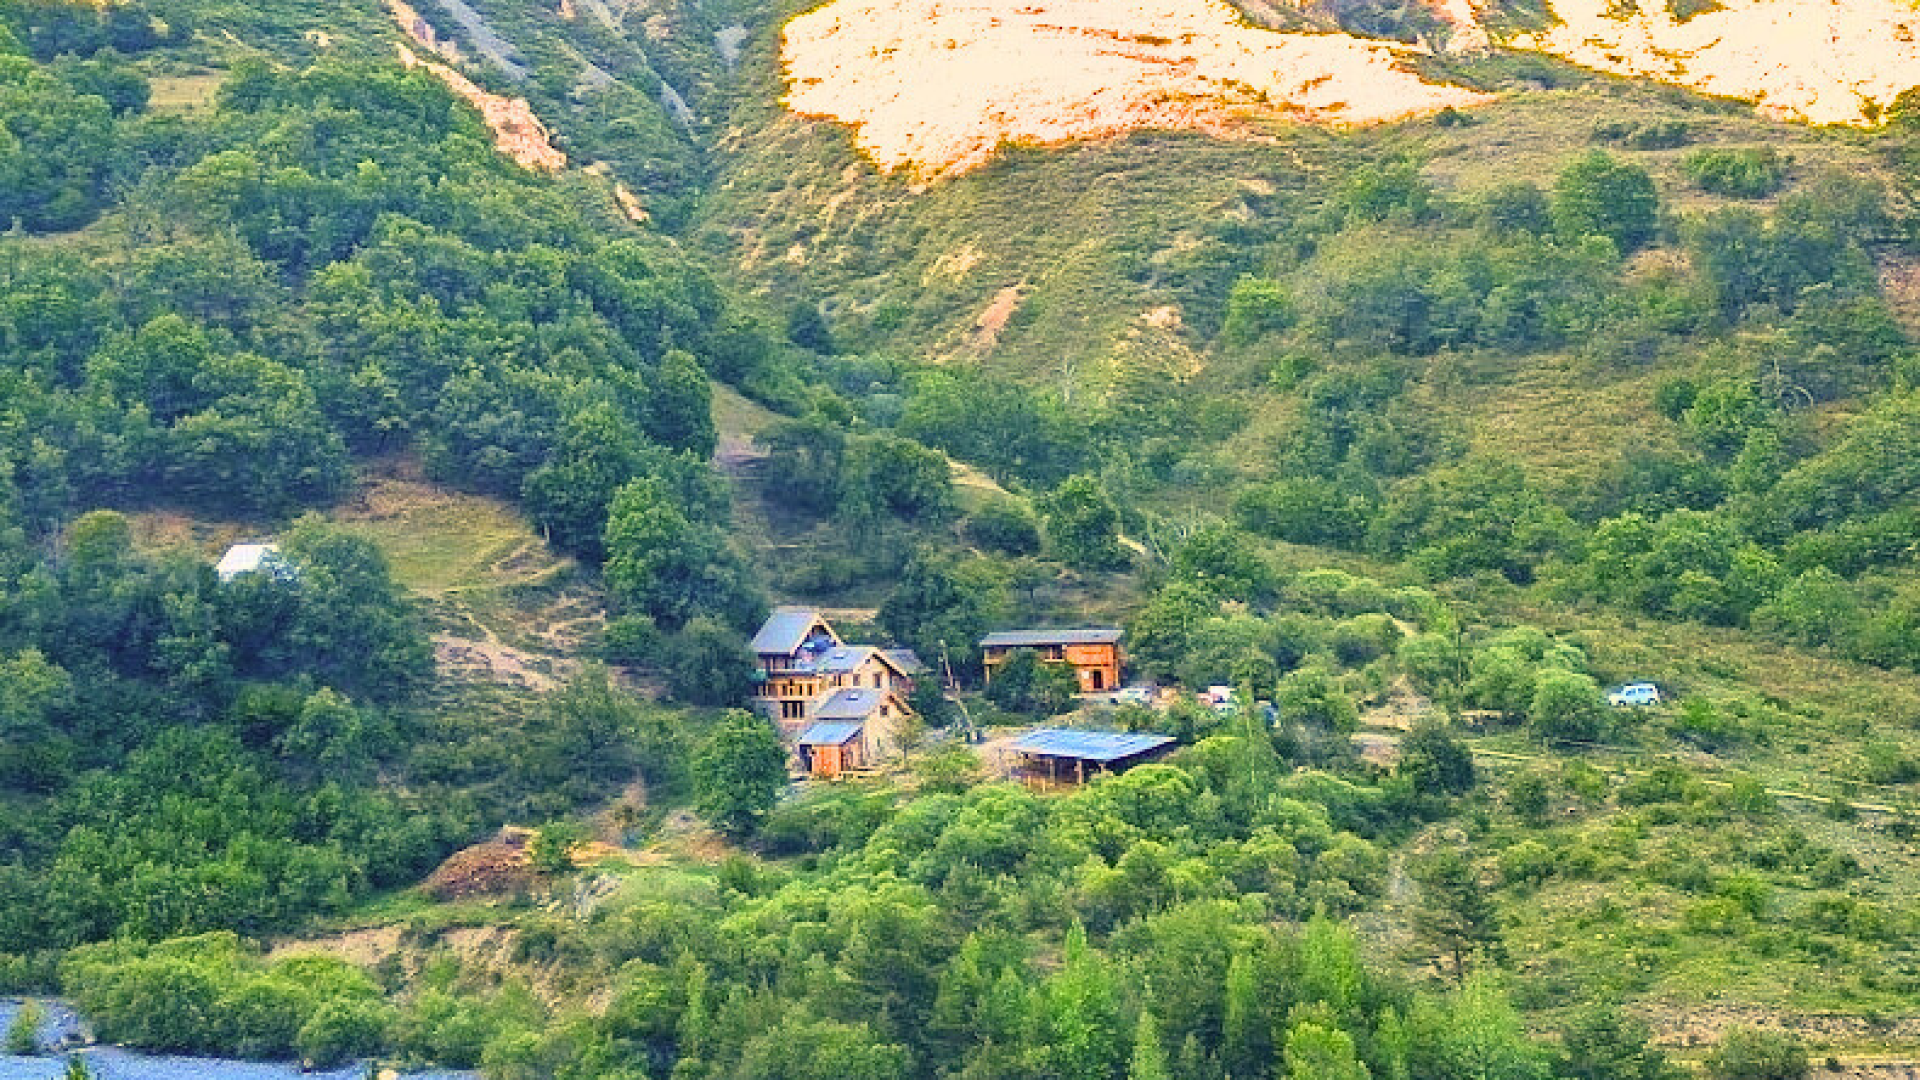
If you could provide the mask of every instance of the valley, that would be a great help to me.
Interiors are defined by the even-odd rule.
[[[1920,1063],[1920,398],[1912,277],[1920,151],[1909,11],[1874,0],[1645,6],[1340,3],[607,3],[0,0],[0,434],[0,995],[71,1001],[101,1045],[343,1075],[443,1068],[487,1080],[1661,1080],[1903,1077]],[[65,1051],[8,1022],[0,1075],[119,1074],[121,1050]],[[264,573],[214,569],[233,544],[274,544]],[[761,647],[784,611],[808,616],[800,642]]]

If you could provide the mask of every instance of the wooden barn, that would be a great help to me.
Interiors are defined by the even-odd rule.
[[[1082,694],[1115,690],[1121,686],[1124,658],[1120,645],[1122,631],[1114,626],[1077,629],[1004,631],[989,634],[979,641],[989,683],[995,669],[1019,650],[1032,650],[1045,662],[1070,665],[1075,672]]]

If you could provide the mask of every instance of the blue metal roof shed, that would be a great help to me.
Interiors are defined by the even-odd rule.
[[[1038,729],[1015,742],[1011,748],[1014,752],[1026,755],[1080,760],[1105,765],[1155,751],[1173,744],[1176,740],[1171,737],[1151,734],[1069,729]]]
[[[797,745],[808,746],[842,746],[860,735],[863,725],[856,722],[825,722],[815,724],[806,729],[797,740]]]

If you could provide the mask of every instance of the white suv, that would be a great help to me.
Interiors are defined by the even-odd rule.
[[[1609,704],[1615,707],[1644,706],[1657,704],[1663,699],[1658,687],[1650,683],[1634,683],[1625,685],[1619,689],[1608,693],[1607,698]]]

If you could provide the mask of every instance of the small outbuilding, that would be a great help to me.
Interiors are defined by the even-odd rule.
[[[217,577],[222,582],[230,582],[246,574],[261,574],[278,581],[292,581],[298,578],[298,570],[282,556],[277,545],[270,543],[233,544],[215,566]]]
[[[795,741],[802,770],[818,778],[833,778],[847,770],[860,768],[865,764],[862,737],[864,724],[848,721],[817,722],[808,728]]]
[[[1014,756],[1013,772],[1024,777],[1052,782],[1084,783],[1089,777],[1104,773],[1116,773],[1153,759],[1174,745],[1176,739],[1158,734],[1074,729],[1042,728],[1029,733],[1012,744],[1007,751]]]

